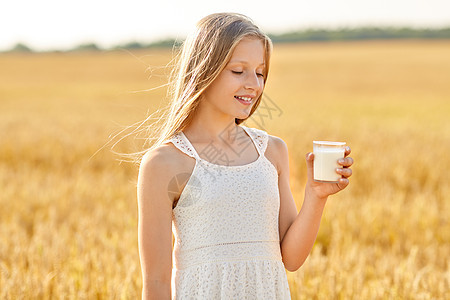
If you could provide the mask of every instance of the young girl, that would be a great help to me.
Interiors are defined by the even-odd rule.
[[[308,178],[303,206],[298,214],[289,184],[288,148],[284,141],[259,129],[246,127],[240,124],[252,115],[259,105],[267,78],[272,47],[270,39],[246,17],[240,14],[223,13],[208,15],[198,23],[196,31],[185,41],[176,72],[171,107],[158,141],[146,152],[141,161],[138,180],[139,246],[143,280],[143,299],[291,299],[285,268],[292,272],[301,266],[307,257],[316,238],[322,213],[328,196],[342,190],[348,185],[352,162],[348,149],[336,172],[342,176],[338,183],[320,183],[313,180],[313,153],[306,154]],[[174,248],[172,253],[172,227],[175,238]]]

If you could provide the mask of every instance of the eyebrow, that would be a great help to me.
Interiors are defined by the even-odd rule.
[[[248,62],[243,60],[238,60],[234,61],[230,61],[229,64],[240,63],[244,64],[248,64]],[[263,63],[260,63],[259,66],[265,66],[265,65],[264,61]]]

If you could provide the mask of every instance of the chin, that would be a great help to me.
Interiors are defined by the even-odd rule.
[[[247,119],[250,115],[250,113],[246,114],[239,114],[235,115],[235,118],[240,119]]]

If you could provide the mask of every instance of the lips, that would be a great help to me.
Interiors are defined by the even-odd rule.
[[[247,105],[251,104],[253,99],[252,97],[242,96],[234,96],[237,100],[243,104]]]

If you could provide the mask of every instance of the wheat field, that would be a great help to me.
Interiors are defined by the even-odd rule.
[[[289,148],[292,191],[299,210],[302,203],[306,173],[304,155],[312,150],[312,140],[342,140],[350,145],[355,162],[350,185],[346,190],[329,198],[316,243],[310,256],[301,268],[288,276],[293,299],[450,299],[450,187],[449,182],[450,154],[450,41],[429,41],[411,40],[319,43],[275,45],[266,91],[267,107],[260,107],[260,116],[247,121],[247,125],[261,128],[285,140]],[[113,136],[126,126],[141,120],[165,104],[165,85],[169,71],[166,66],[173,55],[170,50],[142,50],[81,53],[0,54],[0,299],[139,299],[142,285],[137,244],[137,209],[136,196],[137,166],[118,162],[119,157],[111,151]],[[142,140],[129,136],[117,144],[112,150],[124,153],[138,150]]]

